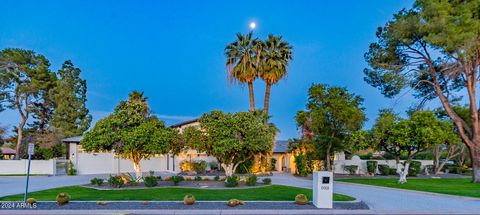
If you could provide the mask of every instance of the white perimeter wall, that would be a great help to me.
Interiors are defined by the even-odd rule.
[[[344,166],[349,165],[357,165],[358,169],[357,174],[366,174],[368,173],[367,168],[367,161],[369,160],[365,160],[355,159],[355,155],[351,160],[334,160],[334,173],[339,174],[348,174],[348,172],[344,171]],[[394,160],[374,160],[377,161],[377,165],[387,165],[391,168],[396,168],[396,161]],[[421,169],[425,168],[426,165],[433,165],[433,160],[414,160],[421,162]],[[400,162],[404,162],[403,160]]]
[[[112,174],[125,173],[129,172],[133,174],[134,170],[131,160],[127,159],[119,159],[112,153],[79,153],[70,158],[75,165],[79,174],[85,175],[86,174]],[[158,155],[149,159],[141,161],[142,172],[147,173],[150,171],[160,172],[161,171],[172,172],[176,173],[180,172],[180,163],[184,160],[205,160],[207,163],[216,161],[215,157],[193,155],[189,156],[184,154],[172,157],[172,155]]]
[[[28,160],[24,159],[20,160],[0,160],[0,174],[26,174],[27,172],[28,164]],[[55,175],[56,171],[56,162],[53,158],[49,160],[31,160],[30,173],[31,174],[32,174]]]

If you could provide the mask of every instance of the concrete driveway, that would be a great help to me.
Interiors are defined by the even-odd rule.
[[[454,213],[463,213],[480,214],[480,200],[449,196],[418,192],[405,190],[391,189],[373,186],[369,186],[338,182],[334,182],[334,192],[351,196],[363,201],[373,210],[382,211],[390,211],[407,212],[412,211],[423,212],[427,212],[435,214]],[[308,188],[312,188],[312,181],[305,179],[295,177],[289,174],[278,173],[272,177],[272,183],[284,185]]]

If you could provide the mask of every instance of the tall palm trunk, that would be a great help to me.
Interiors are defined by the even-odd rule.
[[[253,88],[253,82],[248,82],[248,86],[250,103],[250,111],[253,112],[255,111],[254,93]]]
[[[264,102],[264,112],[267,116],[268,115],[269,109],[270,92],[271,90],[271,84],[267,82],[266,84],[266,88]]]

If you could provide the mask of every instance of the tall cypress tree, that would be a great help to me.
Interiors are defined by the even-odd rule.
[[[55,128],[61,129],[65,137],[79,136],[80,135],[89,128],[92,118],[86,106],[86,92],[87,88],[86,81],[80,78],[81,70],[73,65],[72,61],[68,60],[63,63],[61,68],[58,72],[58,80],[55,89],[55,94],[53,95],[56,105],[51,124]]]

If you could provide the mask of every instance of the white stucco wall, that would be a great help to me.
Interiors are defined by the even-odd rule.
[[[28,164],[28,160],[27,159],[24,159],[20,160],[0,160],[0,174],[26,174],[27,172]],[[31,174],[54,175],[55,175],[56,171],[56,162],[53,158],[49,160],[31,160],[30,173]]]
[[[367,160],[356,159],[356,155],[350,160],[335,160],[334,163],[334,173],[339,174],[348,174],[348,172],[344,171],[344,166],[349,165],[357,165],[358,169],[357,174],[366,174],[368,173],[367,168]],[[394,160],[374,160],[377,161],[377,165],[387,165],[391,168],[396,168],[396,161]],[[426,165],[433,165],[433,160],[414,160],[421,162],[421,169],[425,168]],[[403,160],[400,162],[404,162]]]

